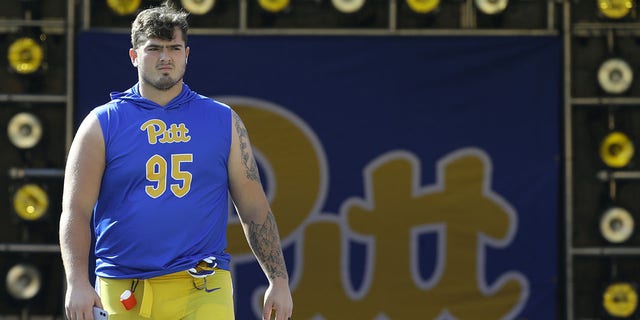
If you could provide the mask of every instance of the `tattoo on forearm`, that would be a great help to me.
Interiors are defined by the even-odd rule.
[[[235,120],[235,127],[239,137],[240,150],[242,163],[245,169],[245,174],[248,179],[255,181],[260,181],[259,173],[256,162],[254,158],[249,151],[249,139],[247,130],[242,121],[236,112],[232,112],[233,116]]]
[[[258,224],[253,221],[249,222],[249,238],[250,244],[253,249],[256,256],[265,269],[270,279],[274,279],[278,277],[287,279],[288,277],[285,264],[276,223],[272,213],[268,212],[267,218],[263,224]]]

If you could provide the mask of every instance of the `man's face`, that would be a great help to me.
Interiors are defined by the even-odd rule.
[[[189,49],[185,45],[182,34],[177,27],[174,31],[174,38],[170,41],[155,39],[149,39],[136,49],[130,49],[130,55],[133,65],[137,67],[140,81],[162,91],[166,91],[180,82],[183,78],[185,72]]]

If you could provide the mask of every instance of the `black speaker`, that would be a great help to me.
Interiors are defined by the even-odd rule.
[[[0,148],[3,152],[0,162],[0,206],[5,209],[0,212],[0,243],[58,243],[57,232],[61,207],[62,177],[61,172],[65,162],[65,113],[64,104],[48,103],[20,103],[0,102],[0,122],[3,126],[0,141]],[[60,172],[60,174],[48,177],[24,175],[14,171],[24,171],[25,169],[50,170]],[[39,209],[46,205],[46,211],[41,218],[32,220],[23,218],[32,214],[37,214]],[[40,130],[39,139],[33,138],[37,130]],[[37,121],[39,129],[35,128],[31,121]],[[43,191],[46,195],[46,201],[41,195]]]
[[[462,22],[461,11],[463,6],[465,5],[463,1],[439,1],[435,9],[431,9],[432,3],[425,3],[421,1],[407,0],[398,0],[397,27],[400,29],[457,29],[461,28]],[[430,10],[425,12],[428,8]]]
[[[0,251],[0,318],[14,316],[32,318],[39,316],[48,316],[52,319],[62,319],[64,304],[64,275],[59,252],[24,252]]]
[[[611,243],[603,233],[602,228],[617,228],[617,223],[624,223],[619,227],[629,226],[628,219],[616,214],[619,218],[610,220],[610,226],[602,226],[606,211],[613,207],[623,208],[636,225],[640,214],[640,204],[637,200],[637,195],[640,191],[640,176],[636,178],[616,178],[618,173],[640,171],[638,148],[640,148],[640,114],[640,108],[629,106],[600,106],[596,107],[575,107],[572,113],[573,143],[572,147],[573,159],[573,227],[572,242],[574,247],[627,246],[640,246],[640,232],[635,228],[627,240],[619,243]],[[623,133],[628,139],[629,145],[623,144],[614,148],[606,143],[612,133]],[[612,157],[621,157],[620,167],[611,167],[606,160]],[[632,148],[633,152],[621,150]]]
[[[258,0],[252,0],[248,2],[247,11],[247,23],[249,28],[257,29],[268,28],[290,28],[313,29],[342,29],[347,28],[370,29],[374,28],[379,29],[387,29],[389,26],[389,5],[388,1],[382,0],[366,0],[363,5],[359,10],[347,13],[339,10],[332,2],[332,0],[324,1],[305,0],[299,1],[293,0],[289,0],[287,5],[281,10],[274,12],[261,5]],[[288,2],[284,0],[282,3]]]
[[[594,29],[592,34],[585,32],[583,36],[573,36],[571,48],[572,70],[572,86],[571,91],[573,96],[578,98],[595,97],[636,97],[640,95],[640,81],[638,81],[637,67],[640,63],[640,42],[636,37],[624,36],[619,36],[614,33],[610,36],[600,30]],[[623,87],[619,90],[608,90],[606,83],[614,87]],[[625,87],[620,84],[630,82]],[[627,68],[623,68],[626,64]]]
[[[605,0],[573,0],[571,3],[571,22],[574,23],[622,23],[637,22],[638,20],[637,8],[634,0],[624,0],[632,6],[624,8],[624,4],[623,1],[616,3]],[[613,16],[609,17],[602,11],[611,9],[601,9],[607,7],[613,7],[617,9]]]
[[[510,0],[506,2],[507,4],[504,11],[493,14],[487,14],[482,12],[478,7],[477,3],[482,3],[490,7],[494,7],[492,0],[470,0],[475,2],[476,14],[476,24],[478,29],[535,29],[542,30],[548,28],[549,18],[548,14],[549,10],[548,6],[557,5],[547,1],[515,0]]]
[[[573,308],[574,312],[574,319],[637,319],[637,307],[633,307],[637,302],[637,286],[640,281],[637,270],[640,266],[640,260],[635,257],[617,256],[581,256],[574,259],[573,271],[574,275],[572,288],[574,296]]]
[[[212,8],[208,11],[202,14],[190,13],[188,19],[190,30],[197,29],[207,29],[230,28],[236,29],[240,27],[240,1],[234,0],[215,0]],[[198,6],[199,2],[198,0],[173,0],[174,6],[177,8],[183,8],[185,11],[190,12],[187,8],[189,5]]]

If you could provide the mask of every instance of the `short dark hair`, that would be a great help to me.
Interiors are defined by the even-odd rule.
[[[174,8],[168,0],[163,5],[143,10],[138,14],[131,27],[131,42],[134,49],[136,49],[149,39],[173,40],[174,36],[174,31],[177,26],[182,33],[186,46],[188,28],[189,28],[187,20],[188,13]]]

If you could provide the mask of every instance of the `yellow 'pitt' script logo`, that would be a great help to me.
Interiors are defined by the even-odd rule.
[[[421,158],[408,150],[392,150],[372,159],[363,170],[364,193],[347,198],[336,213],[322,211],[328,188],[328,168],[320,140],[302,120],[282,107],[261,100],[244,97],[225,97],[224,101],[238,112],[247,126],[256,130],[251,141],[267,176],[268,195],[285,247],[294,244],[295,250],[291,283],[296,307],[296,318],[336,320],[345,319],[380,320],[453,319],[494,320],[516,319],[530,299],[530,280],[519,270],[501,270],[495,279],[488,279],[486,269],[491,256],[487,255],[487,248],[498,250],[508,247],[517,234],[518,214],[509,202],[492,189],[493,166],[490,155],[476,147],[461,148],[438,159],[434,183],[423,185]],[[255,262],[238,220],[232,220],[228,229],[228,249],[234,256],[234,263]],[[353,276],[349,267],[362,261],[351,256],[351,243],[357,243],[365,247],[366,252],[361,273]],[[254,299],[252,307],[256,316],[262,311],[261,299]],[[419,244],[427,236],[435,236],[434,245]],[[432,267],[429,274],[423,274],[425,263]],[[354,286],[354,276],[361,279],[359,287]]]
[[[189,129],[182,123],[177,125],[172,123],[168,129],[166,123],[159,119],[151,119],[141,125],[140,129],[147,132],[149,143],[153,145],[158,142],[163,143],[171,143],[188,142],[192,138],[188,135]]]

